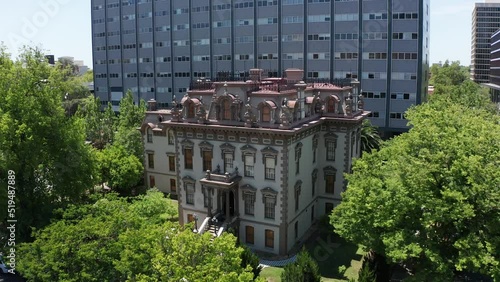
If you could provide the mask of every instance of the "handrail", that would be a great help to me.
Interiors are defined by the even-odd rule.
[[[216,234],[216,237],[220,237],[221,235],[224,231],[227,226],[227,224],[224,224],[224,225],[220,227]]]
[[[198,233],[201,234],[203,234],[206,230],[206,226],[207,226],[210,219],[210,217],[206,217],[203,222],[199,229],[198,228]]]

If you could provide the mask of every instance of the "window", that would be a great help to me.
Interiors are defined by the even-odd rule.
[[[334,167],[330,166],[329,166],[325,168],[324,167],[325,187],[325,193],[330,194],[334,194],[335,190],[334,188],[335,184],[336,176],[336,170]]]
[[[254,244],[254,227],[250,226],[245,226],[245,234],[246,234],[245,238],[247,244]]]
[[[152,143],[153,141],[153,130],[150,128],[148,128],[147,131],[147,141],[148,143]]]
[[[231,120],[231,100],[227,99],[225,99],[224,101],[223,99],[222,105],[223,115],[222,113],[223,119],[224,120]]]
[[[223,143],[220,147],[222,153],[222,157],[224,161],[224,172],[232,172],[233,170],[234,164],[234,157],[235,147],[228,143]]]
[[[262,109],[262,116],[261,121],[264,122],[270,122],[271,120],[271,111],[270,107],[266,106],[263,106]]]
[[[300,142],[296,145],[295,150],[295,159],[296,169],[295,173],[298,174],[299,174],[300,170],[300,166],[301,150],[303,145]]]
[[[155,188],[155,177],[151,175],[149,177],[149,187],[153,188],[154,186]]]
[[[265,157],[265,179],[271,180],[275,180],[275,158],[271,157]]]
[[[231,172],[233,169],[233,154],[231,153],[225,153],[224,156],[224,172]]]
[[[203,151],[203,171],[212,171],[212,151]]]
[[[193,214],[187,214],[187,219],[188,223],[191,222],[195,221],[194,220],[194,218]]]
[[[275,199],[269,198],[265,198],[265,218],[272,219],[276,218],[275,217]]]
[[[334,183],[335,179],[333,175],[326,175],[325,178],[325,193],[332,194],[334,193]]]
[[[194,183],[187,183],[185,184],[186,186],[186,204],[194,205]]]
[[[295,193],[295,211],[298,211],[299,207],[300,197],[302,181],[300,180],[298,180],[294,187]]]
[[[335,160],[335,143],[331,141],[328,141],[326,145],[327,149],[327,160],[331,160],[331,161]]]
[[[187,114],[186,118],[194,118],[195,116],[195,107],[194,103],[190,102],[189,104],[188,102],[187,109]]]
[[[327,112],[330,113],[334,113],[335,111],[335,104],[336,104],[334,99],[329,99],[327,105]]]
[[[148,167],[150,168],[154,168],[154,153],[148,153]]]
[[[335,134],[331,133],[328,133],[324,135],[325,140],[325,144],[327,153],[326,156],[326,160],[329,161],[334,161],[335,159],[335,152],[337,144],[337,137]]]
[[[175,172],[175,156],[168,156],[169,164],[169,171]]]
[[[193,169],[193,149],[191,148],[185,148],[184,151],[184,157],[185,169]]]
[[[176,191],[176,180],[174,179],[170,179],[170,191],[173,193],[177,192]]]
[[[245,155],[244,160],[244,176],[247,177],[253,177],[254,175],[254,156],[252,155]]]
[[[316,163],[317,148],[319,139],[319,135],[317,133],[315,136],[314,134],[313,141],[313,163]]]
[[[243,195],[245,206],[245,214],[248,215],[254,215],[255,197],[255,191],[245,191],[244,190]]]
[[[263,160],[265,168],[265,179],[271,180],[275,180],[275,167],[276,169],[278,151],[270,147],[267,147],[262,150],[261,151],[263,156]]]
[[[206,170],[212,171],[213,147],[213,145],[205,141],[204,141],[199,144],[201,153],[203,169],[204,172],[208,171]]]
[[[189,140],[186,139],[181,142],[182,150],[182,151],[184,155],[184,168],[187,169],[193,169],[193,149],[194,143]]]
[[[248,145],[244,145],[246,146],[241,147],[242,155],[242,159],[244,162],[244,176],[247,177],[254,177],[254,167],[255,159],[256,149]]]
[[[277,192],[271,188],[268,187],[261,190],[261,191],[263,195],[263,201],[265,208],[265,218],[268,219],[275,219],[275,210],[276,202]]]
[[[265,231],[265,247],[270,248],[274,248],[274,231],[267,229]]]
[[[174,134],[172,130],[171,129],[168,133],[168,144],[170,145],[174,145]]]

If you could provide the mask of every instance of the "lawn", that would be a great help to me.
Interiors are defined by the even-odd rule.
[[[277,267],[267,267],[261,270],[260,277],[264,278],[266,282],[280,282],[281,280],[280,276],[283,271],[283,268]]]
[[[305,245],[312,258],[316,260],[320,269],[320,272],[323,278],[322,281],[334,282],[347,281],[351,278],[357,279],[357,275],[361,265],[361,261],[363,253],[363,250],[352,244],[347,242],[335,234],[329,233],[323,233],[312,237]],[[281,281],[280,276],[284,268],[268,267],[263,269],[260,276],[264,278],[269,282],[274,282]],[[339,273],[339,266],[345,266],[346,270],[344,274]]]

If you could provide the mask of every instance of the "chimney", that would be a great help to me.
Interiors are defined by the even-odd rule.
[[[152,99],[151,99],[147,102],[148,106],[148,111],[156,111],[157,109],[157,104],[156,100]]]
[[[287,81],[289,83],[296,83],[302,80],[303,80],[303,76],[304,72],[302,69],[292,68],[290,68],[285,70]]]
[[[250,80],[255,81],[260,81],[262,76],[263,70],[261,69],[250,69],[249,72]]]

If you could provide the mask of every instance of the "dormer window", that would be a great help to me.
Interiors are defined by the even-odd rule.
[[[267,100],[267,101],[262,102],[258,105],[260,122],[267,123],[274,123],[274,116],[273,116],[277,107],[275,102],[271,100]]]
[[[222,103],[222,119],[225,120],[231,120],[231,101],[229,99],[225,99]]]
[[[270,122],[271,120],[271,108],[267,106],[263,106],[262,109],[262,114],[261,121],[264,122]]]
[[[187,104],[187,114],[186,118],[195,118],[195,106],[193,102],[191,102]]]
[[[337,106],[340,101],[340,99],[335,95],[330,95],[330,96],[326,98],[326,109],[327,113],[335,113],[336,111]]]
[[[335,104],[336,104],[334,99],[329,99],[327,106],[327,112],[330,113],[334,113],[335,111]]]
[[[147,131],[147,142],[149,143],[153,143],[153,130],[150,128],[148,128]]]

